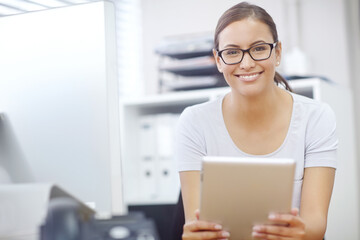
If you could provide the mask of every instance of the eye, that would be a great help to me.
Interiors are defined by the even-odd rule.
[[[251,50],[252,52],[256,52],[267,51],[269,47],[268,45],[261,45],[257,46],[254,46]]]
[[[241,54],[241,50],[239,49],[226,49],[228,50],[224,50],[223,53],[224,55],[229,56],[236,56]]]

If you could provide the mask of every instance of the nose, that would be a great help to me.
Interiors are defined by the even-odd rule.
[[[246,70],[250,69],[255,66],[255,62],[251,57],[248,52],[245,52],[242,61],[240,63],[240,68]]]

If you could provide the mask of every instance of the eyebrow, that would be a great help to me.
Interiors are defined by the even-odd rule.
[[[240,48],[240,46],[235,44],[228,44],[224,46],[224,49],[229,48]],[[260,43],[266,43],[266,42],[262,40],[257,40],[259,41],[256,41],[251,44],[250,43],[250,47],[251,47]]]

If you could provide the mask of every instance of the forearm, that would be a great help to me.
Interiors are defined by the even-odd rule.
[[[303,219],[305,223],[305,240],[321,240],[325,237],[324,236],[326,229],[327,219],[322,216],[315,216],[315,214],[311,214],[313,215],[308,217],[303,217]]]
[[[199,209],[200,189],[200,172],[198,171],[189,171],[187,172],[181,172],[180,174],[181,188],[184,208],[185,218],[186,222],[192,221],[196,219],[195,212],[195,210]]]
[[[315,168],[306,168],[304,174],[304,180],[303,185],[300,212],[300,217],[304,220],[305,226],[305,240],[322,240],[326,231],[328,210],[331,196],[335,173],[335,169],[329,168],[313,167]]]

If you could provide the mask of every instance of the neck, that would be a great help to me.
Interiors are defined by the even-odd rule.
[[[278,87],[274,87],[269,91],[260,95],[254,96],[244,96],[231,92],[225,100],[226,108],[230,110],[229,113],[234,117],[239,120],[243,122],[248,122],[249,124],[258,123],[263,121],[267,121],[268,119],[273,117],[279,107],[280,98],[282,98],[282,91]]]

